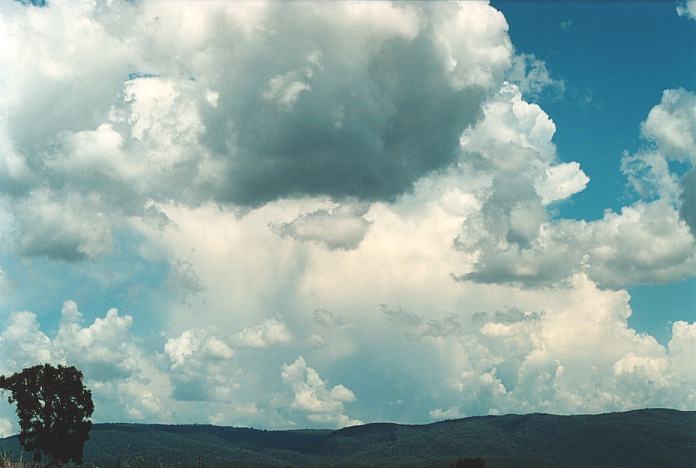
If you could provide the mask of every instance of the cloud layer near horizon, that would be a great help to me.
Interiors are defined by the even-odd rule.
[[[57,263],[88,278],[99,276],[99,261],[118,261],[120,276],[133,275],[135,260],[167,265],[166,279],[148,286],[162,291],[155,318],[137,317],[112,309],[88,325],[72,300],[50,316],[4,310],[8,322],[0,337],[2,373],[41,361],[66,362],[82,368],[96,395],[98,420],[190,421],[282,427],[314,425],[337,426],[378,419],[420,421],[424,418],[517,411],[588,412],[651,406],[696,407],[693,364],[688,356],[696,349],[695,324],[675,322],[667,346],[630,328],[628,285],[675,282],[696,272],[696,175],[696,97],[686,89],[667,90],[639,128],[646,148],[623,157],[622,168],[639,200],[593,221],[556,218],[553,207],[587,188],[591,180],[577,162],[560,160],[553,142],[556,125],[538,105],[527,101],[547,87],[563,90],[537,57],[515,54],[503,15],[482,1],[454,4],[198,2],[92,3],[54,0],[44,9],[11,2],[1,3],[0,100],[0,178],[3,256],[9,262]],[[13,278],[0,274],[0,295],[12,296]],[[669,165],[676,160],[688,168],[681,178]],[[57,325],[44,333],[38,319]]]

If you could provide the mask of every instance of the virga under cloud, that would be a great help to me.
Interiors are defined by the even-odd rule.
[[[0,336],[0,372],[10,372],[38,361],[68,362],[82,368],[95,393],[97,420],[210,421],[271,427],[338,426],[379,419],[411,421],[471,414],[533,411],[588,412],[651,406],[696,407],[693,364],[688,357],[696,347],[695,324],[677,320],[667,347],[629,327],[628,285],[679,281],[696,272],[695,210],[696,96],[685,89],[666,90],[639,128],[646,147],[623,157],[622,168],[639,200],[593,221],[559,218],[554,208],[592,184],[579,162],[561,160],[553,141],[556,125],[532,98],[547,89],[562,95],[564,86],[536,56],[515,53],[503,14],[484,2],[441,3],[205,2],[73,2],[53,0],[45,8],[5,1],[0,9],[0,121],[0,185],[6,262],[37,261],[95,275],[103,258],[166,264],[165,279],[150,286],[162,290],[155,319],[112,310],[88,324],[68,296],[52,332],[31,312],[2,309],[8,323]],[[0,294],[12,296],[12,278],[3,273]],[[672,169],[674,160],[687,167],[683,176]],[[689,15],[691,3],[679,8],[679,15]]]

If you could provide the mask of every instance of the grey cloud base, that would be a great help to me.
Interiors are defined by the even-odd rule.
[[[411,189],[414,182],[434,170],[448,166],[457,158],[461,131],[476,121],[486,92],[478,87],[456,88],[445,68],[444,60],[430,38],[420,36],[414,39],[400,38],[392,39],[356,64],[346,62],[333,51],[302,51],[297,59],[316,53],[316,69],[301,82],[306,86],[289,105],[263,99],[264,89],[278,70],[249,79],[255,86],[241,91],[234,88],[220,90],[220,104],[203,119],[209,129],[203,137],[226,163],[225,178],[216,190],[216,197],[223,201],[246,205],[255,205],[289,196],[324,195],[336,198],[351,197],[367,200],[390,200]],[[270,57],[261,62],[273,63],[274,59]],[[247,73],[254,68],[241,66]],[[281,33],[282,42],[289,38]]]

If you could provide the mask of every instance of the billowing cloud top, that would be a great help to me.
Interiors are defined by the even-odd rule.
[[[110,292],[98,302],[119,303],[102,317],[93,309],[85,319],[74,301],[66,300],[60,314],[5,310],[6,326],[0,337],[2,373],[39,361],[66,362],[82,367],[95,393],[98,420],[202,421],[270,427],[341,426],[376,419],[412,420],[509,411],[596,411],[653,405],[695,408],[693,363],[687,357],[696,345],[695,325],[677,320],[667,347],[629,327],[628,285],[676,282],[696,273],[696,96],[685,89],[666,90],[641,126],[642,150],[622,156],[621,168],[636,195],[636,202],[591,221],[558,218],[555,208],[592,183],[578,162],[559,159],[553,139],[557,126],[539,105],[528,101],[547,88],[562,94],[564,86],[536,56],[515,53],[504,16],[487,3],[287,2],[108,2],[53,0],[42,6],[16,2],[0,2],[0,236],[3,240],[0,303],[23,290],[13,281],[14,265],[34,265],[38,276],[59,266],[67,274],[51,276],[71,298],[82,281]],[[151,290],[158,303],[151,315],[126,310],[139,299],[131,282]],[[145,265],[161,266],[166,272],[146,277]],[[678,11],[687,16],[693,3],[686,3]],[[0,418],[0,432],[12,429]]]

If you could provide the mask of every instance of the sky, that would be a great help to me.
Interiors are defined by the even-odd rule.
[[[0,371],[6,375],[43,361],[80,367],[95,400],[94,421],[205,423],[266,428],[339,427],[373,421],[420,423],[473,415],[542,412],[562,414],[593,413],[653,407],[696,410],[696,106],[696,3],[692,2],[285,2],[46,1],[0,1]],[[0,436],[17,430],[12,406],[0,404]]]

